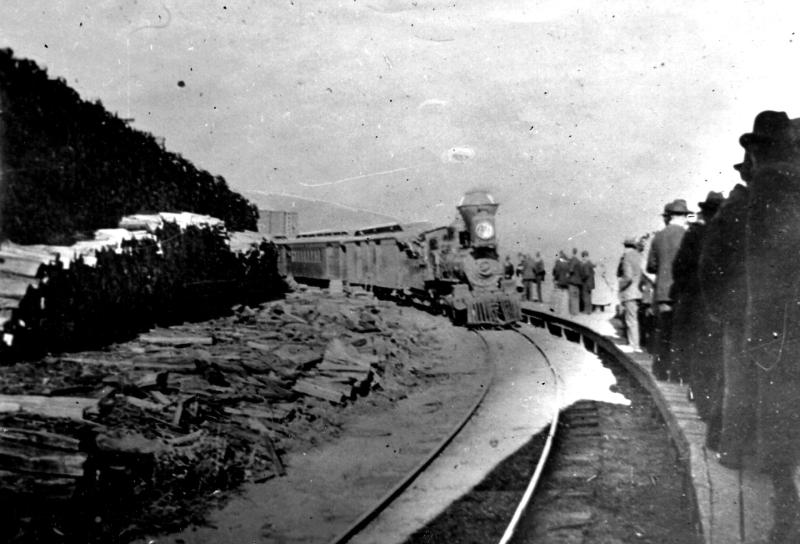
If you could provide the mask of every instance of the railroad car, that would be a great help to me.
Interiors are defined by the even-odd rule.
[[[418,302],[447,314],[457,323],[471,326],[484,325],[510,325],[520,320],[520,305],[513,281],[504,280],[498,256],[495,217],[499,205],[486,191],[472,191],[463,196],[457,207],[460,216],[450,225],[429,229],[391,224],[359,229],[351,232],[322,231],[283,240],[274,240],[280,249],[279,272],[300,282],[323,285],[333,282],[362,287],[372,291],[378,296],[387,296]]]

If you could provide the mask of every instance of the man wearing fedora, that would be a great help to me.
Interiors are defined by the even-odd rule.
[[[677,199],[667,204],[664,209],[663,216],[665,227],[654,235],[647,261],[646,271],[655,275],[655,285],[652,304],[656,320],[653,372],[657,380],[680,379],[672,367],[671,353],[672,349],[671,334],[673,310],[673,303],[670,292],[673,280],[672,273],[672,265],[686,230],[690,212],[684,199]]]
[[[738,341],[732,360],[725,363],[726,386],[730,379],[740,385],[749,380],[742,392],[748,395],[744,405],[753,411],[755,436],[743,437],[755,446],[755,465],[770,474],[774,488],[775,521],[770,542],[800,542],[800,503],[793,477],[800,453],[800,311],[800,140],[800,119],[790,120],[785,112],[763,111],[755,117],[753,131],[742,136],[739,141],[745,151],[744,161],[736,167],[748,187],[743,246],[744,261],[740,264],[745,280],[743,328],[734,334]]]
[[[691,224],[683,238],[672,267],[673,281],[671,296],[674,302],[673,339],[673,369],[690,383],[690,390],[700,417],[708,423],[709,445],[713,446],[717,441],[721,419],[721,402],[714,402],[721,397],[722,376],[721,343],[720,327],[707,318],[701,299],[701,290],[698,275],[698,265],[703,239],[709,222],[713,219],[724,199],[722,193],[711,191],[703,202],[698,202],[699,211],[697,221]]]

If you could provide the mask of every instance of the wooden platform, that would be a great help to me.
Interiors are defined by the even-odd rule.
[[[771,483],[766,475],[747,468],[739,470],[729,469],[719,464],[715,452],[705,447],[706,425],[699,417],[693,403],[688,400],[688,386],[656,380],[651,372],[652,356],[646,353],[628,353],[625,345],[620,345],[614,348],[624,355],[630,366],[636,369],[643,384],[653,395],[666,421],[679,454],[688,464],[690,472],[689,479],[693,490],[699,528],[707,544],[757,544],[766,542],[773,523],[772,505],[773,491]],[[609,311],[590,315],[560,316],[590,329],[616,345],[624,342],[619,339],[610,323],[613,314]],[[549,311],[543,304],[525,303],[524,307],[542,311]]]

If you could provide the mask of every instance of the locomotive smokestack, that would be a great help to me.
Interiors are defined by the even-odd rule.
[[[465,244],[473,247],[494,247],[496,243],[494,217],[499,206],[488,192],[480,190],[466,193],[457,207],[464,221],[468,236]]]
[[[499,205],[488,192],[479,190],[466,193],[462,198],[457,208],[464,220],[465,224],[468,228],[473,225],[473,219],[479,212],[484,211],[490,216],[494,216]]]

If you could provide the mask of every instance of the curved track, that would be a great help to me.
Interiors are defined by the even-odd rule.
[[[349,542],[354,537],[365,530],[392,502],[398,499],[413,482],[434,460],[440,456],[445,449],[460,432],[473,416],[491,389],[494,381],[494,375],[491,375],[489,383],[467,412],[464,417],[453,429],[432,451],[427,458],[423,459],[408,475],[388,492],[368,511],[363,514],[342,533],[329,542],[335,544]],[[488,343],[482,338],[487,349],[486,354],[488,358]]]
[[[517,505],[506,518],[507,527],[500,542],[509,541],[539,478],[557,426],[559,408],[562,404],[559,378],[545,351],[537,345],[531,334],[518,331],[485,331],[480,333],[491,354],[494,376],[491,386],[458,427],[416,470],[346,531],[330,542],[379,543],[403,542],[455,501],[466,494],[500,463],[522,447],[543,429],[547,429],[548,438],[539,462],[531,465],[532,479],[523,493],[511,491],[512,496],[504,496],[504,502]]]

